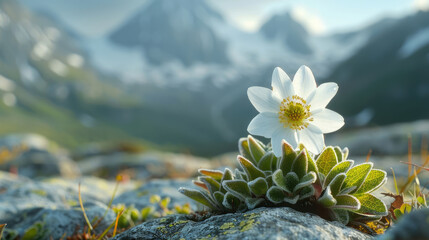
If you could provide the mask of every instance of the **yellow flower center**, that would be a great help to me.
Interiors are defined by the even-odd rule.
[[[285,128],[290,128],[296,130],[300,130],[305,129],[308,125],[310,121],[313,121],[310,111],[310,105],[307,105],[306,101],[302,98],[294,94],[291,98],[289,97],[281,102],[279,114],[279,119]]]

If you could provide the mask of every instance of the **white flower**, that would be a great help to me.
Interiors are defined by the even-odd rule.
[[[278,67],[274,69],[272,77],[272,90],[261,87],[250,87],[247,92],[249,99],[256,109],[260,112],[250,123],[247,130],[250,134],[262,136],[271,139],[273,151],[276,156],[281,156],[281,143],[283,139],[296,148],[300,142],[305,145],[308,150],[316,154],[320,153],[325,145],[323,134],[336,131],[344,125],[344,120],[342,116],[335,112],[325,108],[338,91],[338,84],[331,82],[322,84],[317,88],[312,71],[306,66],[301,66],[295,75],[292,83],[289,77],[282,69]]]

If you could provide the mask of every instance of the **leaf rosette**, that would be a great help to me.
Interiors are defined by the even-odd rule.
[[[230,212],[241,212],[261,206],[288,206],[292,207],[309,206],[314,208],[307,211],[319,212],[317,208],[322,208],[323,212],[327,212],[329,219],[339,221],[344,224],[366,222],[375,220],[387,215],[387,208],[383,201],[371,194],[386,182],[386,172],[378,169],[374,169],[371,162],[354,165],[354,160],[348,160],[348,148],[342,149],[338,147],[325,147],[321,153],[316,156],[312,154],[301,144],[297,150],[285,141],[281,143],[282,153],[281,157],[276,157],[269,146],[265,145],[251,136],[239,140],[239,147],[240,155],[236,158],[240,167],[233,171],[227,168],[223,171],[204,169],[199,170],[201,176],[193,183],[201,188],[197,190],[186,188],[179,188],[181,193],[217,212],[225,213]]]

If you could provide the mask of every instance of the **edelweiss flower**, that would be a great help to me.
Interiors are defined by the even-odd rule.
[[[296,148],[300,142],[305,145],[309,151],[316,154],[320,153],[324,146],[324,138],[323,134],[336,131],[344,125],[344,120],[342,116],[335,112],[325,108],[338,91],[338,84],[331,82],[322,84],[317,88],[312,71],[306,66],[301,66],[295,75],[292,83],[289,77],[282,69],[278,67],[274,69],[272,77],[272,90],[261,87],[250,87],[247,92],[249,99],[256,109],[260,112],[250,123],[247,130],[250,134],[259,135],[271,139],[273,151],[276,156],[281,156],[281,142],[283,139]]]

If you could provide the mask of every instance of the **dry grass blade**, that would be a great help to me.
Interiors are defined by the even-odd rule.
[[[392,167],[391,169],[392,173],[394,182],[395,190],[397,195],[399,195],[399,192],[396,178],[395,173]]]
[[[411,168],[412,159],[412,141],[411,136],[408,136],[408,164],[409,162],[408,169],[408,174],[409,178],[411,175],[412,166]]]
[[[117,216],[115,223],[114,231],[112,237],[115,237],[117,231],[118,223],[120,216],[123,214],[124,210],[122,210]]]
[[[6,229],[7,224],[0,224],[0,239],[2,239],[3,234],[5,227]]]
[[[102,240],[106,235],[111,228],[116,225],[116,220],[112,222],[103,232],[97,239],[98,240]]]
[[[78,193],[79,201],[83,215],[84,215],[84,217],[89,229],[88,231],[92,231],[93,229],[93,228],[86,214],[83,204],[81,194],[81,186],[79,182],[78,189]]]
[[[371,148],[368,152],[366,159],[365,163],[366,162],[369,162],[370,156],[371,158],[372,150]]]
[[[426,136],[424,136],[422,137],[421,146],[421,157],[422,163],[424,163],[427,157],[428,151],[428,147],[427,140]]]

